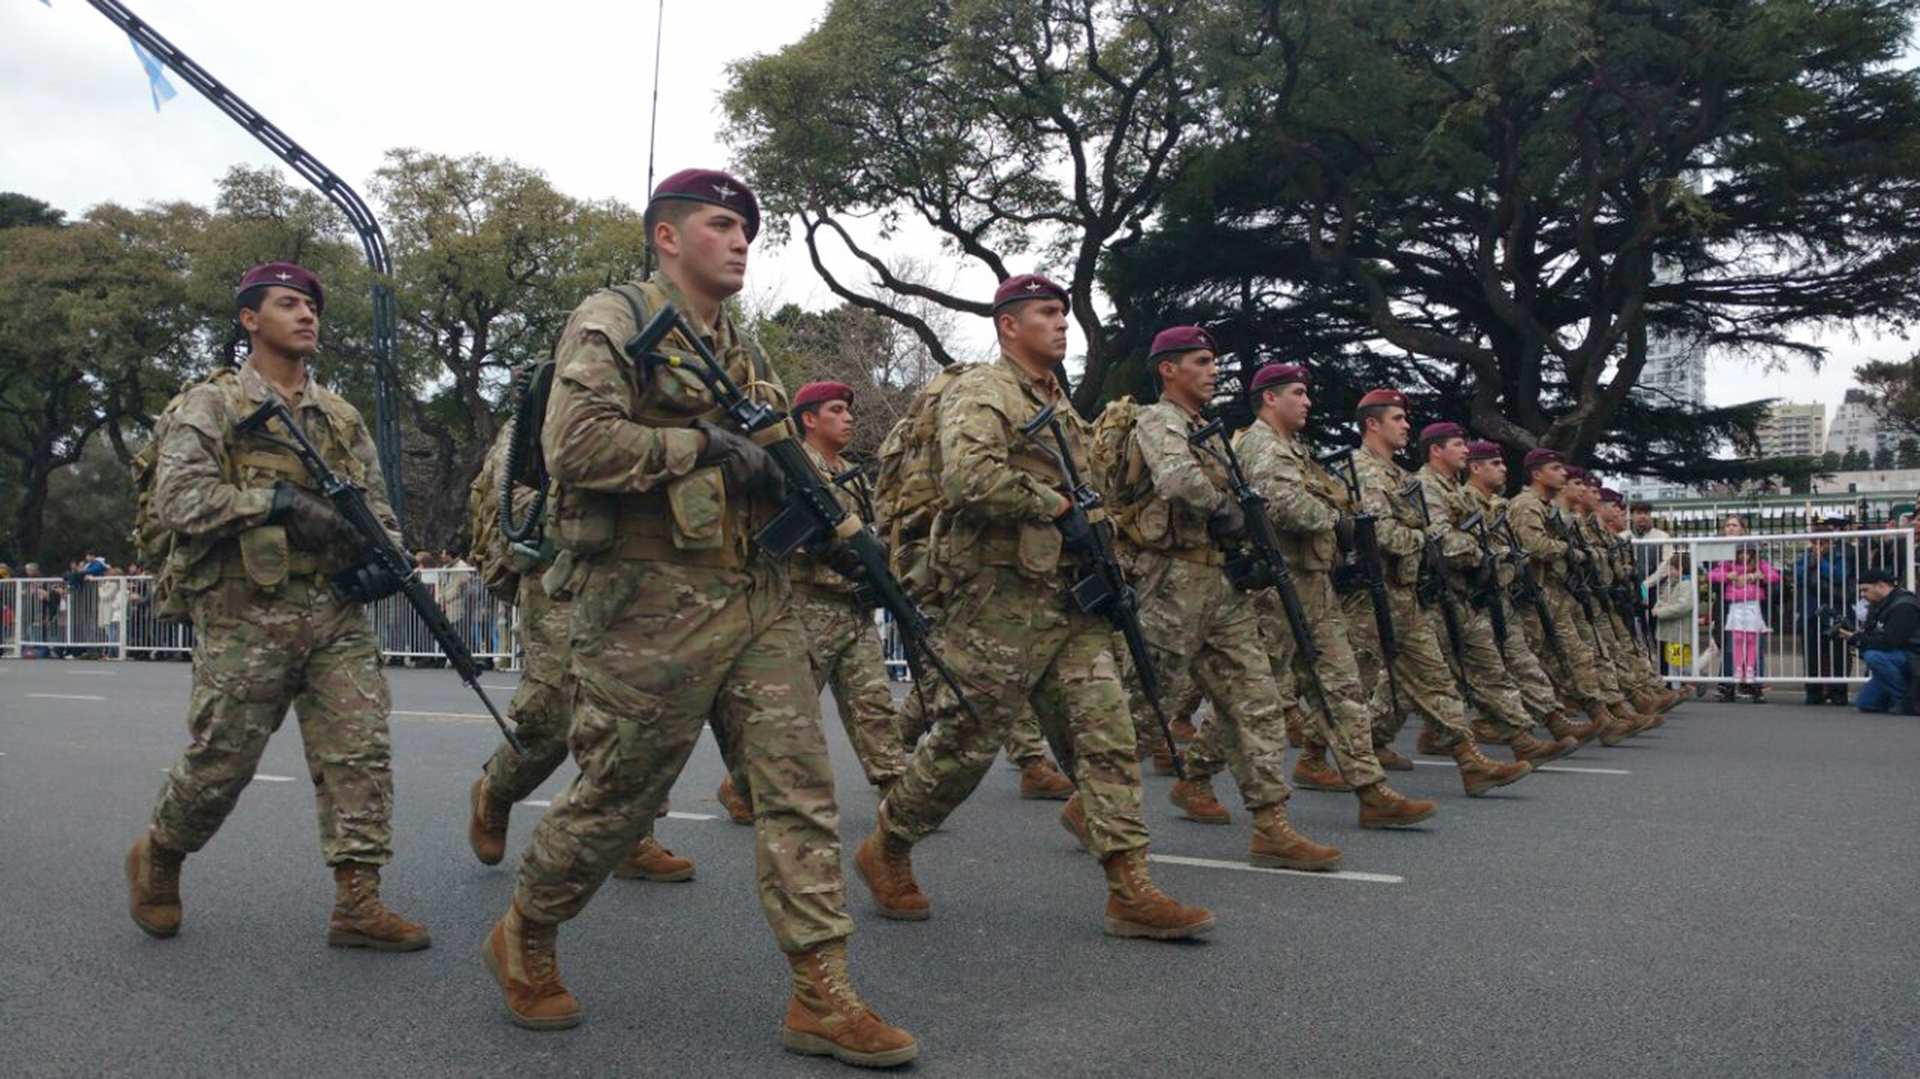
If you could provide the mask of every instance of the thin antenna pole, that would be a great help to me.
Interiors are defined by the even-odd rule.
[[[654,187],[655,150],[657,133],[660,75],[663,38],[665,0],[659,0],[656,28],[656,48],[650,117],[646,185],[643,201],[651,198]],[[653,266],[652,239],[648,237],[646,242],[645,271],[650,277]]]

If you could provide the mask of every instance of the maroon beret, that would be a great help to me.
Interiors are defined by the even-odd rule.
[[[1468,461],[1502,459],[1504,455],[1500,444],[1487,440],[1477,440],[1469,443],[1468,450]]]
[[[1537,448],[1528,452],[1523,459],[1523,467],[1529,470],[1552,463],[1564,463],[1564,456],[1558,451],[1547,448]]]
[[[1449,439],[1457,437],[1465,439],[1468,433],[1464,427],[1459,424],[1448,421],[1441,421],[1426,425],[1419,433],[1418,440],[1422,442]]]
[[[1576,465],[1567,465],[1565,469],[1567,477],[1570,482],[1586,482],[1587,477],[1587,473],[1585,469]]]
[[[1150,362],[1165,354],[1186,352],[1204,349],[1218,354],[1219,349],[1211,333],[1201,326],[1175,326],[1160,331],[1152,340],[1149,356]]]
[[[652,193],[651,200],[676,199],[695,201],[722,207],[738,213],[745,219],[745,233],[750,243],[756,238],[760,224],[760,213],[756,196],[748,186],[726,173],[708,169],[685,169],[668,176],[658,184]]]
[[[277,286],[286,287],[304,293],[313,299],[316,311],[322,310],[324,306],[324,293],[320,281],[312,272],[296,264],[288,262],[274,262],[254,267],[243,276],[236,290],[236,298],[249,289],[258,286]]]
[[[1295,364],[1272,363],[1262,366],[1255,375],[1250,385],[1250,394],[1257,394],[1268,388],[1293,383],[1306,383],[1309,379],[1307,369],[1303,366]]]
[[[792,408],[797,409],[838,399],[851,403],[853,399],[852,387],[844,383],[835,381],[817,381],[805,384],[797,391],[792,401]]]
[[[1405,409],[1409,407],[1407,397],[1398,391],[1384,388],[1369,391],[1359,400],[1357,408],[1364,408],[1385,405],[1397,406]]]
[[[1066,290],[1056,283],[1039,274],[1024,274],[1011,277],[1000,284],[993,297],[992,310],[996,313],[1006,305],[1027,300],[1050,298],[1059,300],[1071,310],[1071,302]]]
[[[1617,505],[1624,505],[1626,501],[1624,495],[1620,491],[1610,488],[1602,488],[1601,493],[1602,500],[1609,503]]]

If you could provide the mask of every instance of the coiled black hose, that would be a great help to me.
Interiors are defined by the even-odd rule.
[[[517,378],[514,387],[516,406],[510,421],[511,428],[500,490],[499,519],[502,531],[510,544],[537,546],[547,500],[548,477],[539,433],[553,378],[553,363],[545,362],[530,367]],[[516,525],[513,518],[513,499],[515,488],[523,483],[535,490],[524,521]]]

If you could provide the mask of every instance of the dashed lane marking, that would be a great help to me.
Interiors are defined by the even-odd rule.
[[[1164,864],[1294,876],[1325,880],[1344,880],[1370,883],[1397,884],[1406,882],[1403,876],[1339,870],[1332,872],[1314,872],[1277,868],[1257,867],[1241,862],[1161,854],[1147,854],[1148,860]]]
[[[504,691],[513,691],[519,688],[519,684],[481,683],[481,688]]]
[[[668,818],[677,820],[710,821],[719,819],[718,815],[680,812],[675,811],[665,814]]]
[[[550,806],[550,800],[525,800],[519,803],[522,806],[542,808]]]
[[[390,715],[426,718],[472,720],[489,720],[492,718],[486,714],[464,713],[457,713],[434,711],[419,711],[391,710]]]
[[[1626,776],[1632,774],[1629,770],[1580,766],[1550,764],[1548,765],[1535,765],[1533,770],[1540,772],[1555,772],[1564,773]],[[1450,760],[1424,759],[1414,759],[1413,764],[1434,767],[1457,768],[1456,763]]]
[[[31,698],[80,701],[103,702],[108,699],[103,696],[41,693],[27,693],[26,696]]]
[[[267,782],[293,782],[295,777],[269,774],[260,773],[256,773],[254,779]]]

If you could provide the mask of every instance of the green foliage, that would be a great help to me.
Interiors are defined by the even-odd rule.
[[[1876,410],[1881,422],[1890,424],[1898,429],[1920,434],[1920,356],[1903,362],[1875,362],[1867,364],[1856,370],[1855,375],[1862,386],[1879,397]]]

